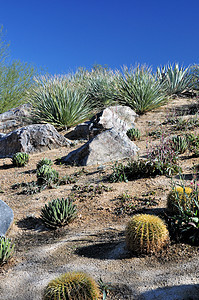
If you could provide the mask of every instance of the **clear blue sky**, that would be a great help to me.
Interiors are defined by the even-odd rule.
[[[7,40],[11,42],[11,58],[31,63],[38,67],[45,67],[50,74],[62,74],[80,67],[90,68],[94,64],[108,65],[112,68],[118,68],[123,65],[133,65],[137,63],[146,64],[154,67],[172,62],[178,62],[186,66],[190,64],[199,63],[199,0],[191,0],[157,0],[68,0],[2,0],[0,4],[0,22],[7,34]]]

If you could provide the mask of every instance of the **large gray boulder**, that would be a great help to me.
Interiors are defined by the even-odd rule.
[[[102,132],[86,143],[78,149],[73,151],[66,156],[62,158],[63,163],[70,164],[74,164],[83,166],[94,165],[98,164],[99,165],[109,162],[129,157],[134,156],[138,149],[136,145],[128,138],[125,132],[120,132],[114,129],[110,129]]]
[[[10,227],[13,222],[14,218],[14,215],[12,210],[4,201],[0,200],[0,236],[5,236],[6,233]]]
[[[14,153],[20,152],[33,153],[45,151],[64,146],[68,146],[72,143],[70,141],[58,133],[54,126],[49,124],[36,124],[34,125],[29,125],[15,130],[10,133],[0,136],[0,158],[7,157],[12,157]]]

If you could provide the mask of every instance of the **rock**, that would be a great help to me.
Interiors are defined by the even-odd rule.
[[[90,136],[91,138],[95,136],[101,132],[108,129],[112,129],[112,128],[116,130],[125,132],[129,129],[134,127],[134,122],[137,115],[136,114],[130,107],[118,105],[119,106],[112,106],[105,109],[101,112],[91,119],[90,132]]]
[[[78,149],[73,151],[66,156],[62,158],[62,162],[68,164],[74,164],[84,166],[92,165],[101,164],[121,159],[129,157],[134,155],[138,149],[136,145],[127,137],[126,132],[120,132],[114,129],[110,129],[102,132],[86,143]]]
[[[10,227],[13,222],[14,218],[14,215],[12,210],[4,201],[0,200],[0,236],[5,236],[6,233]]]
[[[31,112],[31,105],[29,104],[23,104],[16,108],[14,108],[8,111],[1,114],[0,115],[0,130],[5,130],[24,126],[24,125],[29,123],[28,120],[29,117]]]
[[[65,137],[72,140],[80,139],[87,140],[89,139],[89,128],[91,123],[92,122],[89,121],[79,124],[75,127],[70,129],[70,131],[65,134]]]
[[[68,146],[73,143],[58,133],[54,126],[49,124],[34,124],[36,125],[31,125],[23,127],[11,132],[0,138],[0,158],[7,157],[12,157],[15,153],[20,152],[33,153],[45,151],[47,150],[64,146]]]

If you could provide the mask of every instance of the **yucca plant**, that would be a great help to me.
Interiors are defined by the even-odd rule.
[[[68,300],[96,300],[100,299],[100,296],[99,289],[95,281],[90,276],[85,273],[81,272],[68,272],[53,280],[49,283],[45,290],[44,296],[44,300],[59,300],[63,299]]]
[[[132,217],[132,218],[128,223],[126,229],[126,243],[128,250],[133,253],[142,254],[157,253],[168,243],[169,239],[169,233],[167,228],[164,222],[158,217],[154,215],[144,214],[139,214]]]
[[[133,141],[139,140],[141,136],[141,134],[139,130],[140,129],[132,128],[130,129],[126,132],[126,133],[130,140]]]
[[[119,96],[118,97],[121,104],[129,106],[138,114],[142,114],[146,112],[154,109],[166,103],[167,99],[163,90],[162,85],[156,78],[152,73],[151,69],[144,66],[139,66],[134,69],[125,67],[123,71],[124,75],[120,74],[117,78],[117,88],[119,92]]]
[[[42,160],[40,160],[37,164],[37,169],[39,169],[44,165],[52,166],[53,164],[52,160],[47,158],[42,158]]]
[[[59,178],[59,173],[55,170],[49,165],[44,164],[38,169],[37,170],[37,183],[40,185],[49,185],[53,183],[57,183]]]
[[[43,207],[41,211],[41,218],[47,227],[55,229],[66,225],[73,221],[76,217],[77,213],[76,205],[74,205],[72,201],[70,199],[66,198],[67,199],[61,198],[63,199],[56,199],[50,202]]]
[[[12,244],[10,239],[9,239],[5,237],[0,237],[0,265],[2,265],[8,261],[12,256],[14,251],[15,244]]]
[[[188,149],[188,145],[187,138],[183,136],[173,136],[171,139],[172,143],[172,147],[174,151],[180,154],[182,154]]]
[[[35,79],[36,83],[28,95],[29,101],[32,106],[32,121],[39,123],[49,123],[60,129],[69,128],[78,124],[87,119],[91,116],[93,107],[91,103],[88,102],[87,95],[82,93],[80,88],[76,88],[69,80],[67,77],[54,77],[50,78],[43,77]]]
[[[18,152],[14,154],[12,158],[12,162],[14,166],[18,167],[22,167],[26,165],[28,163],[29,159],[29,154],[28,154],[24,152]]]
[[[157,70],[157,77],[159,80],[163,85],[166,92],[168,96],[174,95],[178,95],[187,90],[190,90],[192,87],[193,80],[188,68],[180,67],[178,63],[175,63],[173,67],[171,64],[163,67],[158,67]]]

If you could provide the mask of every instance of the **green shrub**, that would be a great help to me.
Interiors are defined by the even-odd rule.
[[[136,113],[141,114],[154,109],[166,103],[167,99],[163,90],[161,83],[157,81],[155,77],[152,73],[150,69],[144,66],[138,67],[134,69],[131,68],[130,71],[126,66],[123,71],[124,75],[125,76],[121,75],[117,77],[117,86],[119,93],[118,98],[121,104],[126,105],[132,108]]]
[[[11,243],[10,239],[9,239],[5,237],[0,237],[0,265],[3,265],[5,263],[12,257],[14,250],[15,245]]]
[[[100,299],[99,293],[99,289],[96,283],[91,277],[84,273],[80,272],[69,272],[65,274],[64,274],[50,282],[47,287],[44,294],[44,300],[58,300],[62,299],[71,300],[78,300],[82,299],[87,300],[95,300]]]
[[[93,107],[92,104],[88,102],[88,99],[86,94],[82,92],[80,88],[76,88],[69,80],[65,75],[61,77],[45,77],[37,78],[35,86],[32,89],[28,96],[30,104],[32,105],[32,121],[39,123],[49,123],[60,129],[69,128],[78,124],[91,117]]]
[[[163,85],[166,92],[168,96],[174,95],[178,95],[187,90],[189,90],[192,86],[192,77],[190,73],[189,72],[189,68],[180,67],[178,63],[175,63],[173,67],[173,65],[169,65],[165,66],[162,68],[157,67],[157,76],[159,80]]]
[[[59,178],[59,173],[50,166],[45,164],[38,169],[37,170],[37,183],[40,185],[50,185],[54,183],[57,183]]]
[[[133,141],[139,140],[141,136],[141,134],[139,130],[140,129],[132,128],[130,129],[126,132],[126,133],[130,140]]]
[[[44,223],[48,227],[56,229],[56,228],[64,226],[73,221],[77,214],[76,205],[72,205],[74,203],[67,198],[66,199],[62,198],[63,199],[56,199],[50,202],[44,206],[41,211],[41,218]]]
[[[141,254],[156,253],[160,251],[168,242],[169,238],[169,233],[166,226],[162,220],[158,217],[153,215],[144,214],[140,214],[132,217],[132,218],[128,223],[126,229],[126,243],[128,250],[134,253]]]
[[[182,154],[188,149],[188,145],[186,137],[180,136],[173,136],[171,139],[172,143],[172,147],[174,150],[176,152],[180,154]]]
[[[37,169],[39,169],[44,165],[52,166],[53,164],[52,160],[47,158],[44,158],[38,162],[37,165]]]
[[[28,163],[29,159],[29,154],[23,152],[19,152],[15,154],[14,154],[12,158],[12,162],[14,166],[18,167],[22,167],[26,165]]]

